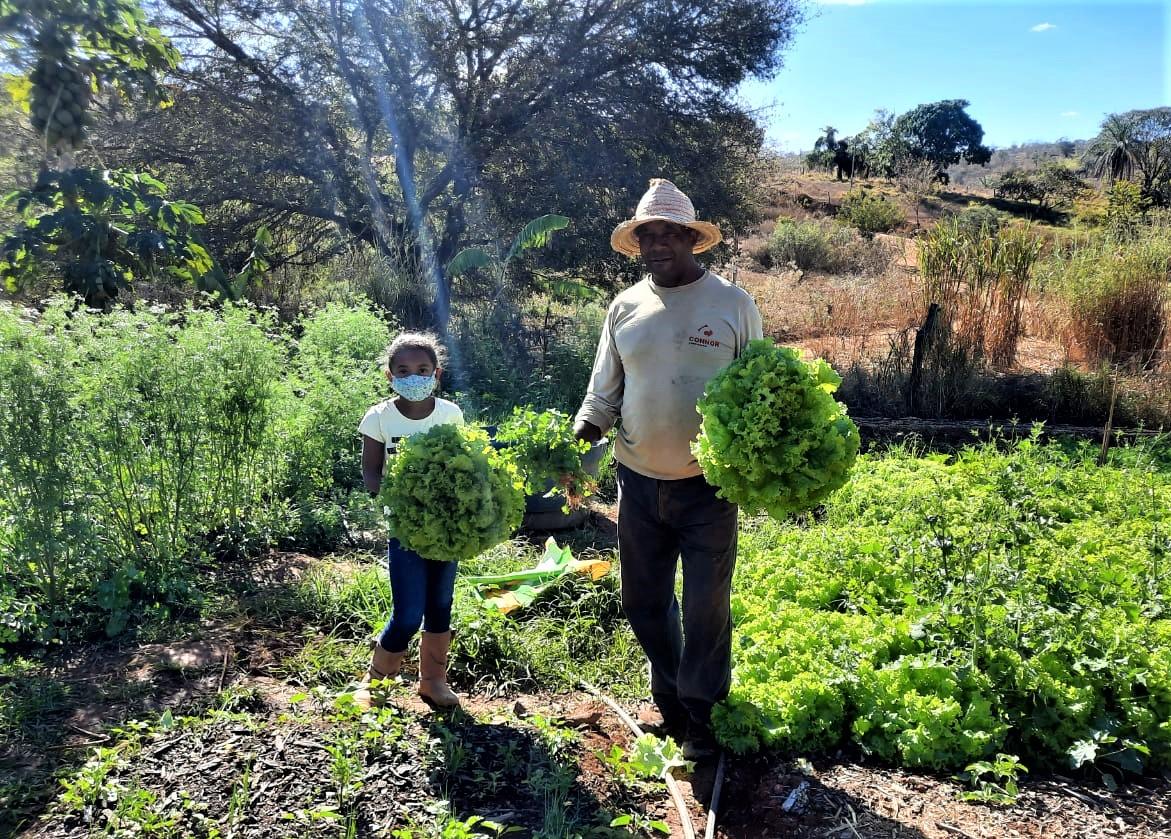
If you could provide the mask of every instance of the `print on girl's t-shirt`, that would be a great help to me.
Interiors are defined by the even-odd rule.
[[[384,459],[384,475],[391,456],[396,455],[402,439],[428,430],[436,425],[447,424],[463,424],[463,414],[456,404],[445,399],[437,398],[432,413],[420,420],[413,420],[402,415],[392,398],[385,400],[371,407],[366,413],[359,427],[360,433],[376,441],[383,443],[387,455]]]

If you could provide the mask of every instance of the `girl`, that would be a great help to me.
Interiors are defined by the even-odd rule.
[[[392,614],[374,646],[372,660],[354,696],[355,704],[367,711],[374,702],[370,688],[371,681],[397,676],[411,638],[422,625],[418,694],[438,707],[458,707],[460,698],[447,685],[447,656],[451,640],[450,621],[457,562],[428,560],[405,548],[393,536],[388,542],[388,563],[392,597]],[[363,482],[372,495],[377,496],[388,458],[395,455],[400,440],[444,423],[463,424],[463,415],[457,404],[434,396],[445,358],[445,350],[433,335],[403,332],[390,344],[385,355],[385,373],[396,395],[371,407],[361,421]]]

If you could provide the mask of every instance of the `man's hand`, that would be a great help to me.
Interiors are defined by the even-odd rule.
[[[574,430],[574,434],[577,439],[586,441],[592,444],[598,442],[602,437],[602,432],[600,428],[593,424],[585,420],[579,420],[575,425]]]

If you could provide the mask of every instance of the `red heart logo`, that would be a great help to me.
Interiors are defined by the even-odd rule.
[[[710,330],[706,330],[703,332],[704,336],[709,337],[713,334],[713,331],[709,329]]]

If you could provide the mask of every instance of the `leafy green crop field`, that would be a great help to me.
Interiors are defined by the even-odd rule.
[[[911,767],[956,768],[1000,754],[1017,754],[1027,766],[1098,768],[1107,782],[1117,774],[1171,765],[1171,468],[1165,443],[1114,452],[1105,468],[1096,466],[1097,449],[1039,444],[1034,438],[1006,450],[989,444],[953,456],[902,452],[860,458],[852,480],[814,521],[783,525],[767,520],[749,521],[742,538],[734,601],[738,637],[733,692],[716,716],[719,735],[736,752],[774,746],[798,752],[853,742],[868,754]]]

